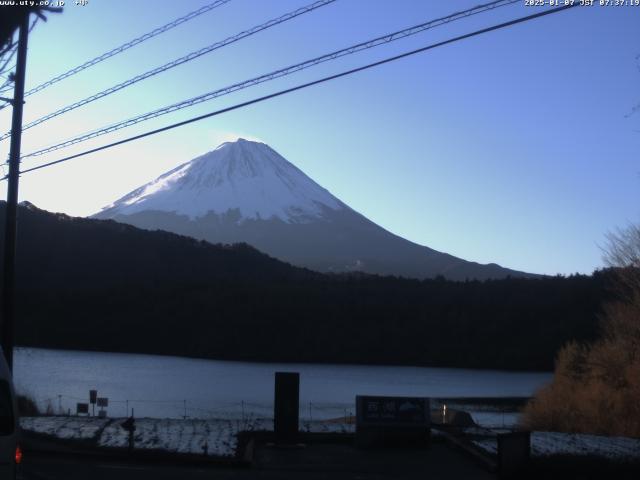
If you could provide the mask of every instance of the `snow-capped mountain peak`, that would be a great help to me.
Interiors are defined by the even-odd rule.
[[[344,272],[359,271],[371,273],[399,275],[416,278],[428,278],[440,275],[459,280],[470,278],[486,279],[528,275],[492,264],[482,265],[457,258],[396,236],[347,206],[264,143],[241,140],[224,143],[214,150],[179,166],[123,197],[92,217],[99,219],[111,219],[149,230],[164,230],[215,243],[247,243],[276,258],[322,272]]]
[[[234,142],[225,142],[212,151],[179,166],[128,194],[102,210],[99,215],[129,215],[144,211],[170,212],[187,216],[192,220],[210,213],[223,214],[231,210],[238,210],[242,219],[268,219],[277,218],[288,223],[304,222],[310,218],[322,217],[324,209],[339,210],[347,207],[265,143],[239,139]]]

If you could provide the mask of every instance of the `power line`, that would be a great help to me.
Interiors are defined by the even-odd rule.
[[[180,65],[191,61],[215,50],[219,49],[267,29],[285,22],[324,6],[334,2],[337,0],[318,0],[313,3],[273,19],[203,48],[199,49],[179,58],[122,82],[116,85],[90,96],[37,119],[23,126],[23,131],[63,114],[102,98],[112,94],[134,84]],[[0,136],[0,141],[10,137],[10,131]]]
[[[316,65],[394,41],[411,36],[426,30],[490,10],[515,3],[521,0],[498,0],[417,25],[336,51],[247,80],[176,103],[81,135],[48,147],[26,154],[23,158],[38,156],[116,131],[156,117],[170,113],[247,88],[269,81],[289,75]]]
[[[156,36],[161,34],[181,24],[191,20],[231,1],[232,0],[217,0],[213,2],[174,20],[143,35],[121,45],[63,73],[33,88],[25,93],[25,96],[29,96],[71,76],[85,69],[95,65],[105,60]]]
[[[578,2],[540,12],[482,29],[423,47],[359,67],[286,89],[196,117],[137,135],[105,145],[24,170],[20,173],[27,173],[41,169],[123,144],[215,116],[268,100],[277,97],[313,86],[369,69],[420,53],[439,47],[476,36],[518,24],[579,6]],[[4,177],[0,181],[8,178]]]
[[[145,121],[149,119],[185,108],[268,81],[285,76],[321,63],[363,50],[419,33],[425,30],[489,10],[518,2],[520,0],[498,0],[427,22],[334,52],[251,79],[168,106],[97,130],[26,155],[22,158],[44,154],[68,146]],[[0,139],[6,138],[4,134]]]

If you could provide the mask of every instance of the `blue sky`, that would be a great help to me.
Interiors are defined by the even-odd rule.
[[[390,231],[415,242],[476,262],[495,262],[514,269],[551,274],[589,273],[602,265],[600,248],[608,231],[640,219],[640,114],[627,116],[640,100],[640,6],[578,8],[453,44],[336,81],[23,176],[19,196],[49,210],[86,216],[176,165],[212,149],[222,141],[240,136],[264,141],[347,204]],[[23,133],[23,153],[80,133],[383,34],[477,5],[477,0],[426,1],[410,0],[339,0],[333,4],[212,53]],[[25,122],[185,54],[307,4],[304,0],[232,0],[231,2],[26,99]],[[27,88],[203,5],[209,1],[90,1],[83,8],[68,1],[64,13],[37,25],[29,40]],[[24,163],[24,168],[363,64],[539,10],[522,2],[457,22],[209,102]],[[2,131],[10,129],[10,108],[0,112]],[[7,156],[7,141],[0,143],[0,155]]]

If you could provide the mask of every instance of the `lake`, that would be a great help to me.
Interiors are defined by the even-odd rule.
[[[393,366],[372,366],[333,364],[291,364],[221,361],[150,355],[53,350],[33,348],[17,348],[15,352],[14,374],[17,390],[32,397],[43,410],[48,407],[56,413],[75,412],[77,402],[88,402],[90,389],[97,389],[99,397],[107,397],[109,404],[107,408],[109,416],[124,416],[134,408],[136,417],[173,418],[224,418],[244,416],[271,416],[273,411],[274,375],[275,371],[295,371],[301,374],[300,387],[301,417],[315,419],[335,417],[354,412],[355,394],[422,396],[441,398],[460,397],[528,397],[552,378],[552,373]]]

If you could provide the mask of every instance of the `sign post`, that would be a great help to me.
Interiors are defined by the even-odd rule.
[[[90,390],[89,392],[89,396],[90,402],[89,402],[92,406],[92,416],[95,416],[95,405],[97,401],[97,390]]]
[[[103,410],[108,407],[108,398],[104,397],[98,397],[96,402],[98,407],[100,407],[99,413],[99,417],[102,418],[106,418],[106,410]]]

